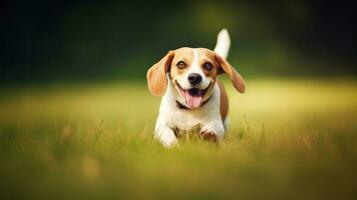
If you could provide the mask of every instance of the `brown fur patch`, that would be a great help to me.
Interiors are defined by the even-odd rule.
[[[226,118],[228,114],[229,103],[228,102],[228,96],[224,87],[224,86],[221,81],[218,80],[217,83],[219,87],[220,91],[220,111],[223,123]]]
[[[218,75],[219,63],[216,61],[214,52],[211,51],[207,49],[202,48],[198,48],[197,50],[198,52],[198,62],[206,76],[211,78],[214,80],[215,80],[217,75]],[[205,69],[203,66],[205,63],[209,63],[212,64],[212,69],[210,70]]]
[[[191,66],[194,59],[194,55],[193,50],[192,48],[181,48],[176,50],[175,51],[175,56],[172,61],[170,69],[170,74],[172,79],[176,79],[182,76],[189,68]],[[182,61],[188,66],[183,69],[179,69],[177,66],[177,64],[181,61]]]

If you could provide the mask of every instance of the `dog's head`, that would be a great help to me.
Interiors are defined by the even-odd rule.
[[[243,78],[240,75],[226,60],[213,51],[203,48],[181,48],[176,50],[170,51],[157,63],[155,64],[148,70],[147,75],[148,86],[151,93],[156,96],[162,96],[165,92],[168,84],[166,76],[167,73],[178,93],[184,100],[184,104],[187,108],[192,109],[198,108],[211,96],[213,88],[215,84],[217,75],[224,73],[228,75],[237,91],[243,93],[245,89]]]

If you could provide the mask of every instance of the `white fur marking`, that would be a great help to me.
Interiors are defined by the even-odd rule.
[[[229,51],[231,42],[229,34],[227,30],[226,29],[222,29],[219,33],[217,39],[216,47],[215,47],[214,51],[219,55],[225,59],[227,58]]]

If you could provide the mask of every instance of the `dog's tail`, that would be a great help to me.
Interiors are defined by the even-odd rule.
[[[227,58],[229,51],[230,47],[230,43],[231,43],[229,34],[227,30],[226,29],[222,29],[219,33],[217,38],[217,42],[214,51],[219,55],[225,59]]]

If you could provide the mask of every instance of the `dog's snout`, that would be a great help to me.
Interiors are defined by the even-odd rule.
[[[190,84],[195,85],[200,83],[202,79],[202,76],[200,74],[196,73],[191,73],[190,75],[189,73],[188,79]]]

